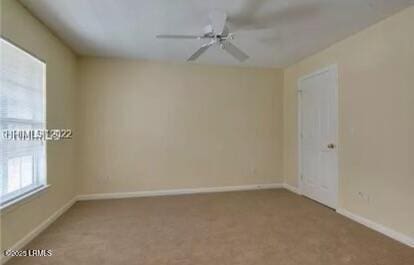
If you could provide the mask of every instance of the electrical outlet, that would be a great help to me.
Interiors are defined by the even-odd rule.
[[[100,177],[100,180],[104,182],[108,182],[110,178],[110,176],[106,175],[104,175]]]
[[[250,171],[252,176],[256,176],[257,174],[257,168],[256,167],[252,167]]]
[[[370,202],[370,198],[369,194],[367,194],[361,191],[359,191],[358,194],[359,197],[363,200],[369,203]]]

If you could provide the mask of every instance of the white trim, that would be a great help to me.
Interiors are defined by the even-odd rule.
[[[235,186],[213,187],[198,188],[176,189],[157,190],[149,191],[121,192],[115,193],[102,193],[92,194],[80,195],[76,198],[80,201],[87,200],[114,199],[128,198],[141,197],[164,196],[171,195],[194,194],[205,193],[213,193],[220,192],[239,191],[256,190],[271,189],[276,189],[285,187],[280,183],[274,183],[272,184],[261,184],[249,185]]]
[[[303,194],[302,175],[302,138],[301,131],[302,133],[302,124],[301,126],[302,120],[302,116],[301,111],[302,113],[301,100],[302,102],[301,96],[301,92],[299,82],[300,84],[300,80],[298,80],[297,87],[297,129],[298,127],[297,136],[297,144],[298,142],[297,148],[298,154],[297,158],[298,164],[298,191],[302,194]]]
[[[70,208],[72,207],[77,200],[77,198],[75,197],[72,199],[62,207],[55,212],[49,217],[20,240],[11,247],[8,249],[15,250],[20,250],[49,226],[58,218]],[[1,264],[4,264],[11,258],[13,257],[9,256],[4,256],[4,252],[0,255],[1,259]]]
[[[301,110],[302,112],[301,103],[301,94],[302,90],[300,85],[302,81],[311,77],[319,75],[328,71],[334,71],[336,80],[336,92],[335,90],[336,97],[335,102],[337,109],[337,133],[336,138],[337,144],[335,145],[339,146],[339,80],[338,65],[335,63],[306,75],[300,77],[297,82],[297,126],[298,130],[297,135],[298,146],[297,144],[298,155],[297,160],[298,158],[298,194],[304,195],[303,189],[302,168],[302,136],[301,138],[302,129],[301,122],[302,124],[302,119]],[[339,207],[339,185],[340,181],[339,168],[339,150],[337,150],[337,156],[338,166],[337,170],[336,201],[335,209]]]
[[[338,64],[334,63],[332,64],[327,66],[319,69],[308,74],[302,76],[298,79],[298,83],[304,80],[315,76],[318,75],[322,74],[328,71],[335,70],[337,71],[338,69]],[[300,90],[299,87],[298,90]]]
[[[335,211],[340,214],[354,221],[374,230],[387,236],[402,243],[411,247],[414,248],[414,238],[410,237],[407,235],[401,233],[370,220],[356,214],[352,213],[349,211],[345,209],[340,208]]]
[[[299,189],[299,188],[293,186],[286,183],[283,184],[283,188],[284,188],[296,194],[301,195],[302,195]]]
[[[20,196],[19,196],[12,200],[2,205],[0,205],[0,216],[23,204],[24,204],[40,195],[52,186],[50,185],[40,185],[35,188],[27,192]]]

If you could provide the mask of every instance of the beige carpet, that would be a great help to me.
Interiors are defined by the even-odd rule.
[[[33,249],[53,249],[53,257],[33,258],[14,258],[7,265],[39,264],[114,265],[162,265],[166,264],[189,265],[271,265],[338,265],[342,264],[363,265],[414,265],[414,250],[335,213],[335,212],[312,201],[284,190],[270,190],[266,191],[256,191],[145,198],[94,201],[77,203],[66,213],[27,247]]]

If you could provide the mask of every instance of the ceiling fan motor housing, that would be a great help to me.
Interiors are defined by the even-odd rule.
[[[157,38],[186,39],[196,39],[201,40],[208,39],[211,41],[202,45],[187,61],[193,61],[200,57],[210,47],[214,45],[218,45],[224,50],[238,60],[238,61],[243,62],[250,57],[228,40],[234,39],[234,35],[228,31],[229,29],[226,24],[227,16],[225,12],[221,10],[215,10],[209,14],[210,24],[206,25],[203,29],[204,34],[200,36],[201,35],[157,35]]]
[[[210,25],[206,25],[203,30],[205,35],[209,35],[213,33],[213,29],[212,25],[208,24]]]

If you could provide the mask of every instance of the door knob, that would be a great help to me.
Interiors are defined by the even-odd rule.
[[[335,148],[335,144],[331,143],[326,146],[330,149],[334,149]]]

